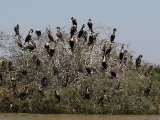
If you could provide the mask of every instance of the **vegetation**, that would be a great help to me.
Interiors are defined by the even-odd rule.
[[[140,68],[136,68],[134,62],[130,58],[132,52],[127,52],[127,63],[120,63],[118,59],[120,43],[112,43],[113,47],[112,54],[106,58],[107,66],[108,64],[107,70],[102,70],[102,49],[104,42],[99,35],[96,41],[96,44],[92,50],[85,42],[83,38],[76,42],[76,45],[73,52],[70,50],[68,45],[69,37],[68,33],[63,31],[64,42],[57,40],[53,57],[49,56],[44,47],[44,44],[49,41],[46,32],[44,32],[39,40],[34,37],[37,46],[36,50],[31,51],[25,50],[22,51],[18,46],[15,39],[3,33],[0,34],[1,40],[0,41],[1,50],[7,51],[7,55],[5,51],[0,58],[1,63],[0,66],[0,112],[12,112],[35,113],[55,113],[78,114],[160,114],[160,67],[153,65],[153,69],[150,69],[151,64],[143,62],[142,66]],[[110,73],[113,68],[117,75],[117,78],[112,78]],[[86,69],[86,65],[88,64],[91,71],[91,75]],[[86,86],[88,87],[88,91],[89,98],[86,97]],[[55,94],[56,90],[60,98],[60,102]],[[111,45],[107,42],[107,46]],[[100,101],[103,96],[105,98]],[[9,63],[13,63],[10,66]]]

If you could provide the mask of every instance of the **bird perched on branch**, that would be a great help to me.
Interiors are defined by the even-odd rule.
[[[84,30],[83,29],[85,28],[85,24],[83,24],[79,32],[78,33],[77,39],[78,37],[78,39],[82,37],[84,33]]]
[[[32,51],[36,49],[36,44],[33,40],[31,41],[30,41],[26,47],[25,46],[24,50],[27,49],[30,51]]]
[[[141,67],[141,63],[142,61],[143,55],[139,55],[135,62],[136,66],[136,68],[140,68]]]
[[[124,50],[124,45],[126,44],[122,44],[120,53],[119,54],[119,59],[121,64],[123,60],[124,63],[126,63],[127,59],[127,57],[125,56],[127,52],[127,50]]]
[[[73,17],[71,17],[72,23],[74,27],[74,24],[77,28],[77,20]]]
[[[93,20],[89,19],[87,24],[90,31],[93,32],[93,27],[92,29],[93,26],[92,21]]]
[[[115,27],[113,30],[112,36],[111,34],[110,38],[110,42],[113,43],[114,43],[115,38],[115,34],[117,30]]]
[[[57,100],[57,103],[60,103],[60,99],[61,101],[60,96],[57,91],[56,89],[55,91],[55,95],[54,95]]]
[[[106,57],[104,55],[103,57],[102,66],[102,70],[106,70],[108,65],[107,65],[106,61]]]
[[[74,25],[71,27],[70,34],[70,38],[72,38],[74,36],[77,31],[77,29],[76,25]]]
[[[48,33],[48,37],[50,41],[55,42],[55,41],[52,35],[50,30],[48,30],[47,35]]]
[[[26,35],[24,46],[26,43],[27,41],[29,43],[32,39],[32,35],[34,31],[32,30],[34,29],[30,29],[30,30],[27,36]]]
[[[19,25],[18,24],[14,27],[15,35],[15,36],[19,36],[20,37],[19,29]]]
[[[57,31],[56,35],[61,41],[65,41],[63,39],[63,36],[60,30],[60,27],[57,27]]]
[[[69,45],[72,52],[74,51],[75,42],[73,38],[71,38],[69,42]]]
[[[103,93],[100,97],[97,102],[98,104],[103,105],[104,104],[104,100],[106,96],[106,90],[103,90]]]
[[[37,29],[35,32],[36,36],[37,34],[37,39],[39,40],[41,36],[42,32],[41,34],[41,30]]]
[[[90,93],[88,87],[89,86],[86,86],[84,94],[85,99],[89,100],[90,98]]]

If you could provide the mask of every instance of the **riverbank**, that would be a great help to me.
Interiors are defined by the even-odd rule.
[[[130,116],[124,115],[119,116],[105,115],[76,115],[72,114],[72,115],[63,114],[57,115],[58,114],[50,115],[34,114],[0,114],[0,120],[19,120],[23,119],[24,120],[90,120],[88,119],[97,120],[125,120],[123,119],[128,120],[138,120],[136,119],[141,120],[160,120],[160,116],[156,115],[150,115],[152,116],[146,115],[148,116],[142,115],[144,116],[138,115],[128,115]]]

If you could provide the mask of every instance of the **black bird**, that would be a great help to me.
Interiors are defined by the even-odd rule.
[[[19,25],[18,24],[14,27],[15,35],[16,36],[20,36],[19,29]]]
[[[36,49],[36,44],[33,40],[28,44],[29,45],[24,48],[25,49],[29,49],[29,51],[34,51],[32,50]]]
[[[93,32],[93,28],[91,27],[93,27],[92,20],[90,18],[87,24],[89,28],[90,31]]]
[[[62,86],[67,87],[69,79],[67,77],[66,80],[63,81]]]
[[[111,71],[111,79],[117,78],[116,72],[115,71]]]
[[[91,74],[92,72],[91,68],[86,64],[86,68],[85,66],[87,73],[87,74]]]
[[[85,94],[84,98],[85,96],[85,99],[89,100],[90,98],[90,93],[88,89],[88,86],[86,86],[84,96]]]
[[[56,90],[55,91],[55,98],[57,99],[57,103],[60,103],[60,99],[61,101],[60,96]]]
[[[102,70],[106,70],[108,65],[107,64],[106,62],[105,55],[102,62]]]
[[[77,30],[76,24],[75,26],[74,24],[71,28],[70,33],[70,37],[71,39]]]
[[[37,36],[38,41],[39,39],[40,38],[42,33],[41,34],[41,30],[37,29],[35,32],[35,33]]]
[[[59,73],[58,67],[54,65],[53,67],[53,71],[55,75],[58,75]]]
[[[113,43],[114,43],[115,37],[115,32],[117,31],[115,27],[113,30],[113,32],[110,38],[110,42]]]
[[[107,49],[105,55],[107,55],[111,53],[112,49],[112,45],[110,44],[109,48]]]
[[[16,81],[13,77],[11,80],[10,87],[13,91],[14,92],[16,87],[17,87]]]
[[[72,52],[74,51],[74,47],[75,43],[73,38],[71,38],[69,42],[70,48]]]
[[[72,23],[74,27],[74,24],[77,28],[77,20],[75,18],[71,17]]]
[[[57,27],[57,31],[56,36],[63,41],[63,36],[60,30],[60,27]]]
[[[1,81],[3,77],[1,71],[0,74],[0,79]]]
[[[55,53],[55,49],[54,48],[50,48],[48,52],[49,56],[52,57],[53,57],[54,53]]]
[[[44,48],[45,48],[47,52],[49,52],[50,46],[48,45],[50,45],[48,41],[46,44],[45,42]]]
[[[141,60],[143,56],[144,55],[139,55],[135,62],[137,68],[139,68],[141,65],[141,61],[143,60]]]
[[[152,80],[149,85],[144,91],[144,96],[146,96],[146,97],[150,95],[150,92],[152,88]]]
[[[48,79],[45,77],[44,76],[41,80],[41,84],[42,88],[48,85]]]
[[[87,31],[84,31],[83,33],[84,43],[87,42],[88,35]]]
[[[55,42],[55,41],[52,35],[51,36],[51,32],[52,31],[48,30],[48,37],[50,41]]]
[[[105,43],[102,49],[103,54],[105,57],[106,53],[107,48],[106,43]]]
[[[20,37],[17,36],[17,37],[16,41],[18,45],[20,48],[24,48],[23,44]]]
[[[42,62],[38,57],[36,60],[36,67],[40,66]]]
[[[26,75],[28,73],[26,69],[21,69],[20,72],[22,75]]]
[[[29,43],[32,39],[33,29],[30,29],[30,30],[27,36],[26,36],[24,45],[25,45],[27,41]]]
[[[83,23],[81,30],[79,32],[77,37],[78,39],[82,37],[84,33],[84,30],[83,30],[85,26]]]
[[[2,86],[3,78],[3,76],[1,72],[0,73],[0,86]]]
[[[88,46],[92,45],[94,42],[94,35],[92,31],[91,34],[89,37]]]
[[[8,64],[8,70],[11,71],[13,70],[13,65],[12,61],[9,61]]]
[[[121,64],[124,57],[124,44],[122,44],[121,50],[119,54],[119,58]]]
[[[103,90],[103,92],[102,96],[98,99],[97,103],[103,105],[104,104],[104,100],[106,96],[106,90]]]
[[[29,92],[27,88],[25,87],[24,91],[20,92],[18,96],[21,100],[23,100],[27,97]]]
[[[2,61],[1,65],[3,70],[6,70],[7,67],[5,66],[7,65],[5,60],[2,60]]]

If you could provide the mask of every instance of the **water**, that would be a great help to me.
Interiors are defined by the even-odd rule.
[[[119,116],[105,115],[70,115],[64,114],[66,115],[60,114],[49,115],[35,114],[0,114],[0,120],[160,120],[160,116],[158,115],[145,116],[141,115],[123,115]]]

